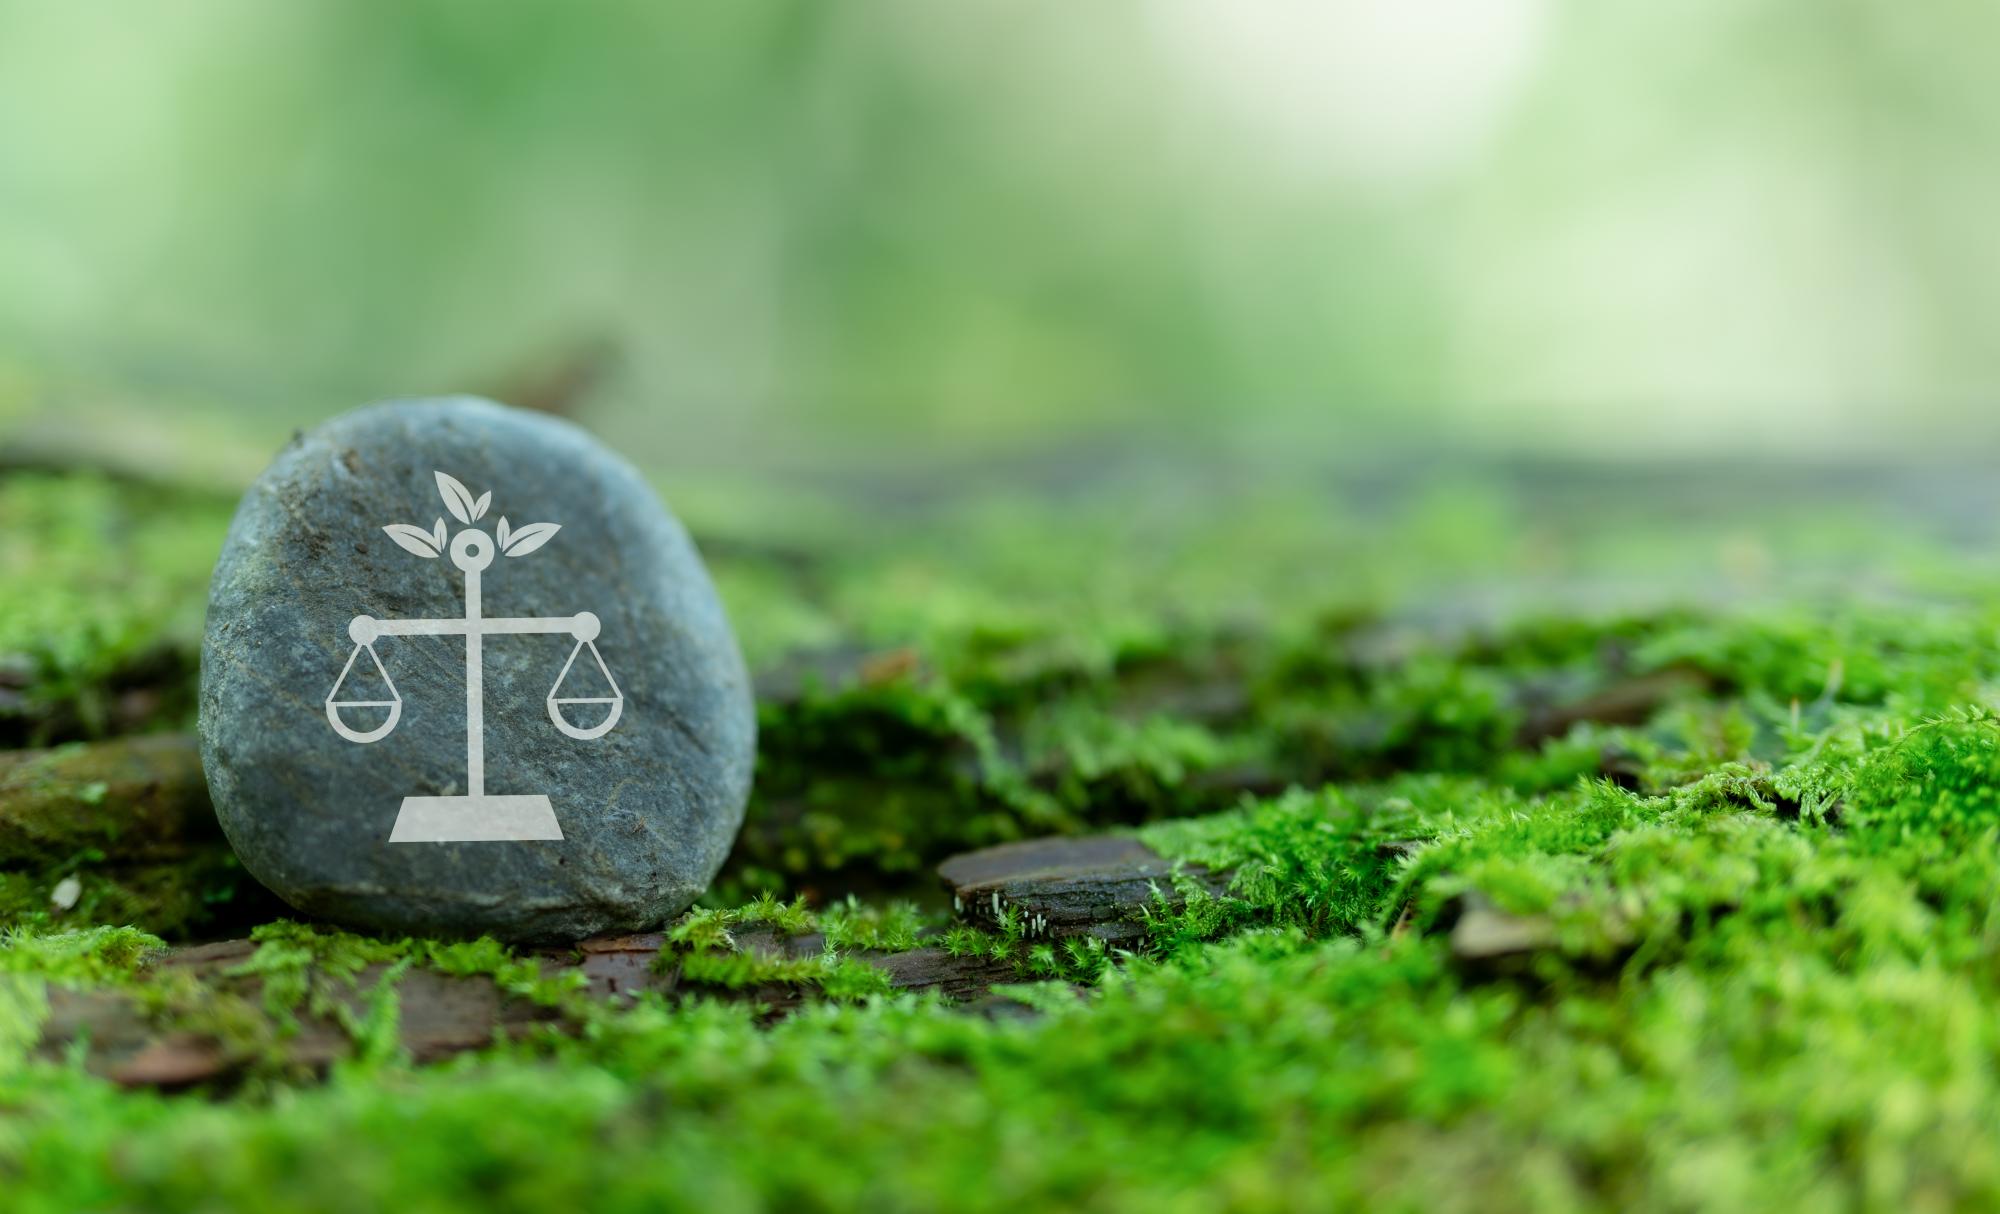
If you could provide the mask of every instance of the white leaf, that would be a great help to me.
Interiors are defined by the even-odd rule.
[[[431,535],[416,527],[406,524],[391,524],[383,528],[386,534],[403,549],[426,558],[436,558],[442,553],[442,542],[434,544]]]
[[[492,491],[488,490],[479,497],[472,505],[472,519],[476,520],[482,518],[490,506]]]
[[[439,518],[435,522],[432,534],[432,541],[435,547],[441,552],[447,547],[447,525],[443,519]]]
[[[537,523],[524,526],[512,532],[509,543],[502,548],[507,556],[525,555],[541,547],[561,529],[559,524]]]
[[[436,471],[435,476],[441,496],[448,509],[460,522],[470,524],[473,520],[473,499],[468,489],[456,479],[442,471]]]
[[[498,523],[496,534],[497,543],[504,550],[508,544],[511,531],[509,522],[505,516],[501,516]]]

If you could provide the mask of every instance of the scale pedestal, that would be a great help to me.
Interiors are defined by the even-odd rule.
[[[487,794],[474,796],[411,796],[404,799],[389,842],[464,842],[542,840],[560,840],[564,838],[548,797],[540,794],[510,795]]]

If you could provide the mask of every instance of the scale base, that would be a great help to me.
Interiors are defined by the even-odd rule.
[[[563,836],[547,795],[490,795],[475,796],[406,796],[388,842],[395,843],[561,840]]]

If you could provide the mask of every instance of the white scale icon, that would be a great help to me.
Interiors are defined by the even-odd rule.
[[[379,620],[364,614],[353,617],[347,632],[356,645],[325,701],[326,717],[337,734],[353,743],[371,743],[386,737],[399,723],[403,702],[373,645],[382,636],[465,636],[466,650],[467,791],[464,795],[404,797],[389,843],[560,840],[563,836],[548,797],[542,794],[488,794],[484,787],[483,641],[488,636],[512,634],[569,634],[577,642],[547,695],[546,708],[552,724],[566,736],[587,741],[609,733],[622,714],[624,698],[596,646],[601,621],[590,611],[555,617],[485,617],[481,608],[481,574],[498,555],[523,556],[542,546],[561,528],[555,524],[533,524],[514,530],[503,516],[493,537],[470,525],[487,513],[491,491],[475,499],[461,483],[442,472],[435,473],[447,509],[467,527],[451,539],[448,550],[453,564],[463,572],[465,613],[461,618]],[[383,528],[398,545],[419,556],[435,559],[446,551],[446,524],[441,517],[430,532],[402,523]],[[362,651],[366,650],[390,696],[385,700],[338,699]],[[587,648],[611,694],[567,697],[558,695],[579,656]],[[351,727],[341,717],[342,710],[387,710],[386,719],[368,730]],[[565,716],[565,707],[603,706],[606,714],[595,726],[578,727]]]

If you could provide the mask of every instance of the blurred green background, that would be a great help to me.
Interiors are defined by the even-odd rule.
[[[651,468],[801,472],[1127,450],[1305,462],[1438,450],[1614,459],[1976,457],[2000,438],[2000,348],[1987,331],[2000,303],[2000,86],[1989,51],[2000,13],[1966,3],[1752,0],[1609,6],[1570,0],[996,3],[319,2],[24,3],[0,5],[0,443],[36,454],[78,447],[231,483],[248,477],[292,428],[377,397],[458,390],[552,399]]]

